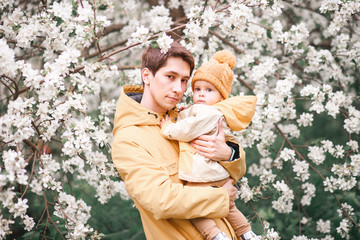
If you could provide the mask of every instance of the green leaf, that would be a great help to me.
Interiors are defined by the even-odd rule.
[[[156,49],[159,48],[158,44],[156,40],[152,40],[150,44],[152,48]]]
[[[16,31],[20,29],[21,27],[21,25],[15,25],[11,28],[15,31]]]
[[[267,29],[266,34],[268,38],[272,39],[272,37],[271,30]]]
[[[55,20],[57,22],[56,26],[58,27],[59,26],[64,22],[62,18],[58,17],[56,17]]]
[[[76,35],[75,31],[71,31],[73,32],[70,32],[68,36],[71,37],[75,36]]]
[[[26,233],[22,236],[24,240],[33,239],[40,239],[40,233],[38,232],[30,231],[32,232],[28,232]]]
[[[101,10],[105,10],[109,7],[107,6],[109,5],[103,4],[99,6],[98,9]]]

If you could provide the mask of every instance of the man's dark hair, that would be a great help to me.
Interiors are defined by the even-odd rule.
[[[154,76],[158,70],[165,65],[168,58],[171,57],[179,57],[181,58],[190,65],[190,75],[191,75],[194,68],[194,59],[191,53],[183,46],[177,42],[174,41],[171,45],[171,46],[165,54],[161,53],[161,49],[150,46],[145,50],[142,56],[142,64],[141,69],[146,68],[147,68],[151,71]]]

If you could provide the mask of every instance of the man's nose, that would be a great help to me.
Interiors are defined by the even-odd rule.
[[[176,92],[181,92],[182,90],[182,86],[181,79],[174,81],[173,84],[173,91]]]

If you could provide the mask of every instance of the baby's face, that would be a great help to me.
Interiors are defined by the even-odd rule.
[[[201,104],[212,105],[223,100],[223,98],[219,91],[216,89],[214,85],[206,81],[202,80],[198,80],[194,83],[193,94],[193,100],[194,104]]]

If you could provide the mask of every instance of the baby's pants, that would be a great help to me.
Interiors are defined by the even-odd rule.
[[[251,226],[243,214],[237,209],[235,205],[232,207],[230,207],[228,216],[226,218],[230,223],[234,229],[237,236],[240,236],[245,233],[251,230]],[[200,233],[201,233],[205,240],[210,240],[214,238],[217,234],[221,232],[219,228],[216,225],[213,219],[203,218],[199,218],[195,219],[191,219],[191,221]],[[216,186],[221,187],[229,178],[223,180],[209,183],[192,183],[188,182],[186,186]]]

